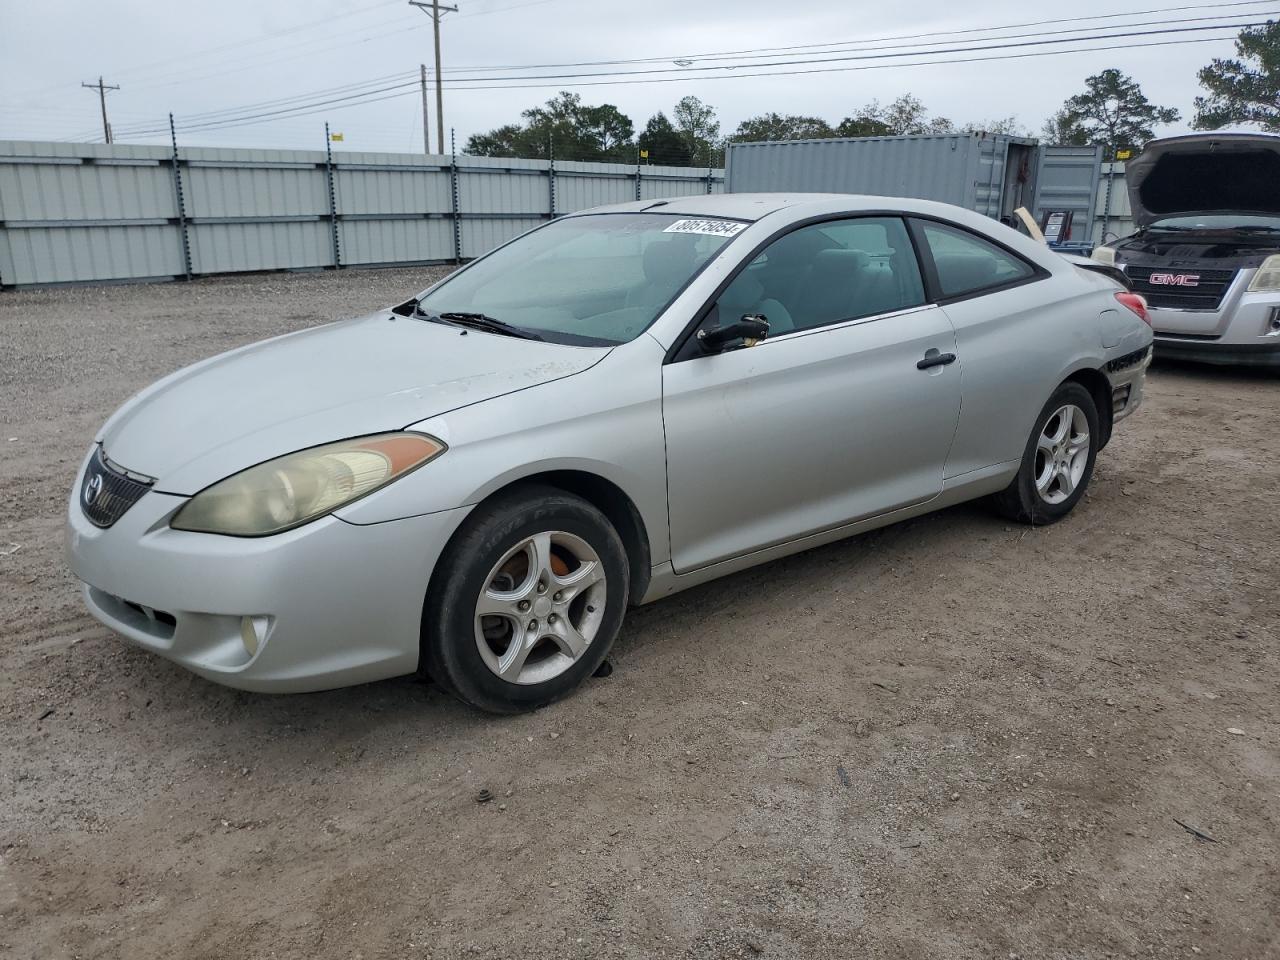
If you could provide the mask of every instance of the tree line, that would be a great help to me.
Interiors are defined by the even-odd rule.
[[[612,104],[587,105],[578,94],[563,91],[543,105],[522,111],[521,120],[469,138],[463,152],[481,156],[576,160],[687,166],[721,166],[725,143],[735,142],[975,132],[1031,136],[1014,116],[959,123],[931,114],[919,99],[907,92],[886,106],[874,100],[834,123],[815,116],[768,112],[743,120],[732,133],[722,136],[715,108],[692,95],[676,102],[669,117],[659,110],[637,134],[633,121]],[[1197,73],[1206,95],[1196,97],[1193,127],[1206,131],[1240,123],[1280,133],[1280,21],[1244,30],[1236,39],[1236,58],[1215,59]],[[1085,79],[1084,91],[1067,99],[1042,128],[1041,139],[1055,145],[1102,144],[1108,160],[1125,150],[1135,151],[1155,135],[1155,127],[1179,121],[1179,110],[1151,103],[1135,80],[1117,69],[1107,69]]]

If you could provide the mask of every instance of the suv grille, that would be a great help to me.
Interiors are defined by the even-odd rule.
[[[1217,310],[1236,273],[1236,270],[1155,267],[1127,265],[1125,270],[1134,291],[1141,294],[1151,307],[1189,310]],[[1153,276],[1157,278],[1153,284]]]
[[[95,525],[104,528],[110,527],[151,488],[153,481],[136,479],[109,462],[99,445],[86,469],[80,492],[80,501],[85,516]]]

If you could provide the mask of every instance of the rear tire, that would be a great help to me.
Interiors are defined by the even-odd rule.
[[[994,506],[1002,515],[1019,522],[1037,525],[1054,523],[1069,514],[1084,493],[1091,478],[1101,435],[1100,420],[1094,399],[1085,386],[1069,380],[1056,389],[1036,419],[1035,426],[1027,443],[1018,473],[1008,487],[993,497]]]
[[[476,508],[440,557],[425,604],[421,639],[423,668],[438,685],[467,703],[492,713],[515,713],[535,709],[560,699],[596,670],[607,655],[619,631],[628,601],[629,567],[623,542],[603,514],[587,501],[553,487],[527,485]]]

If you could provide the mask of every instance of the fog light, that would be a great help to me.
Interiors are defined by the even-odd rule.
[[[265,637],[268,624],[268,618],[264,616],[243,616],[241,622],[241,632],[242,642],[246,652],[251,659],[256,655]]]
[[[1268,334],[1276,334],[1280,333],[1280,305],[1271,309],[1268,327]]]

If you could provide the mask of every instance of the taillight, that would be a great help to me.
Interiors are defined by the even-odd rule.
[[[1137,316],[1150,327],[1151,321],[1146,301],[1141,295],[1131,292],[1116,292],[1115,299]]]

